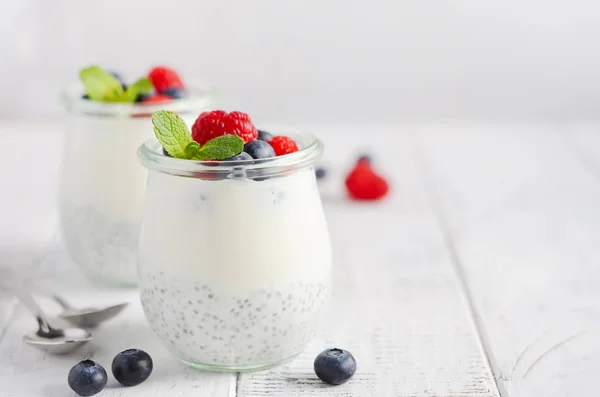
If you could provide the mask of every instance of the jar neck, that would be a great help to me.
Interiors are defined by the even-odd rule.
[[[294,139],[301,149],[295,153],[268,159],[233,161],[200,161],[171,158],[162,154],[162,146],[154,140],[147,141],[138,148],[138,158],[141,164],[150,170],[167,174],[178,176],[203,179],[213,181],[227,179],[253,179],[258,180],[283,176],[301,169],[313,166],[323,153],[323,143],[312,135],[304,133],[300,134],[287,134]]]

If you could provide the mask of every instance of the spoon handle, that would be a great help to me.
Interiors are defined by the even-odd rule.
[[[53,300],[59,304],[64,309],[72,309],[73,307],[66,301],[61,297],[57,295],[52,294],[51,296]]]
[[[49,324],[46,316],[33,298],[31,294],[23,292],[17,289],[4,285],[0,285],[0,288],[6,290],[11,293],[18,298],[25,307],[35,315],[39,326],[40,330],[45,333],[50,333],[54,330]]]

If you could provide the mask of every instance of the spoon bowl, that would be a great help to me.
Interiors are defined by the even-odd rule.
[[[119,314],[129,303],[122,303],[102,308],[89,307],[80,309],[68,307],[58,316],[72,324],[81,327],[94,327],[100,323],[108,320]]]
[[[28,344],[48,353],[53,354],[67,354],[77,349],[91,340],[92,335],[84,329],[76,328],[57,329],[51,328],[51,332],[47,332],[37,331],[23,336],[23,341]]]

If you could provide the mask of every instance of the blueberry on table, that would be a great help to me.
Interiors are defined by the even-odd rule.
[[[326,176],[327,172],[327,171],[325,168],[321,167],[317,167],[315,170],[315,174],[317,179],[322,179]]]
[[[339,385],[344,383],[352,377],[356,370],[356,361],[350,352],[342,349],[334,348],[332,349],[328,349],[319,354],[314,361],[314,371],[319,378],[326,383],[333,385]]]
[[[113,375],[118,382],[125,386],[135,386],[145,381],[150,375],[153,369],[153,363],[149,354],[142,350],[136,349],[129,349],[117,354],[114,359],[111,367]]]
[[[261,140],[266,142],[270,142],[272,140],[273,136],[273,135],[265,131],[258,129],[258,138],[256,139]]]
[[[183,98],[187,96],[187,92],[183,89],[182,88],[172,87],[173,88],[168,88],[161,92],[162,95],[165,95],[170,97],[174,99],[179,99]]]
[[[372,162],[372,157],[369,155],[364,153],[359,156],[358,161]]]
[[[236,161],[251,160],[253,159],[251,155],[245,152],[242,152],[237,155],[224,159],[224,161]]]
[[[80,396],[91,396],[96,394],[103,390],[107,383],[107,372],[102,366],[89,359],[80,362],[71,368],[68,375],[68,383],[71,389]]]
[[[271,145],[265,141],[259,140],[254,140],[245,144],[244,148],[244,152],[248,153],[253,159],[273,158],[276,157],[275,152]]]

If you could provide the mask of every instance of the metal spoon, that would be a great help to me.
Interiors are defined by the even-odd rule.
[[[28,334],[22,337],[24,342],[48,353],[53,354],[66,354],[75,350],[92,339],[92,334],[81,328],[72,328],[60,329],[51,327],[48,322],[46,315],[44,314],[31,295],[15,290],[9,290],[15,294],[20,301],[35,315],[39,328],[37,332]]]
[[[63,307],[64,311],[57,316],[75,325],[82,327],[93,327],[118,315],[129,303],[123,303],[101,308],[91,307],[77,309],[68,304],[64,299],[56,295],[51,296],[57,303]]]

